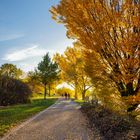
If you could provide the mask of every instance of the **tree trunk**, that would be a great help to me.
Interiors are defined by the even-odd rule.
[[[82,93],[82,100],[85,100],[85,95],[86,91],[84,90]]]
[[[137,95],[137,92],[136,94],[133,87],[133,83],[131,82],[129,82],[126,86],[126,95],[128,96],[132,96]],[[133,111],[137,108],[138,104],[139,103],[133,103],[135,104],[131,104],[127,107],[127,111],[128,113]]]
[[[118,90],[120,91],[122,97],[127,97],[137,95],[138,92],[135,91],[133,86],[133,82],[129,82],[129,83],[125,85],[125,86],[126,87],[124,91],[124,85],[123,83],[119,83],[119,84],[118,88],[119,86]],[[127,108],[127,112],[129,113],[135,110],[139,104],[137,103],[133,103],[135,104],[129,104]]]
[[[77,88],[78,84],[76,80],[75,82],[75,99],[78,99]]]
[[[50,83],[48,87],[49,87],[49,98],[51,95],[51,88]]]
[[[136,103],[136,104],[131,105],[127,107],[127,113],[129,113],[133,111],[137,108],[139,104]]]
[[[77,87],[75,87],[75,99],[78,99],[77,92]]]
[[[47,92],[46,85],[45,83],[44,88],[44,99],[46,99]]]
[[[127,96],[133,95],[131,96],[135,95],[134,91],[133,84],[134,83],[130,82],[126,85],[126,90]]]

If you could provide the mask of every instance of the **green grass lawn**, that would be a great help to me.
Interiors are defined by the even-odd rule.
[[[54,104],[57,99],[55,98],[47,98],[46,100],[42,99],[33,99],[30,104],[25,104],[17,105],[1,108],[0,109],[0,136],[3,136],[4,134],[5,133],[11,128],[16,125],[35,114],[45,109],[51,105]]]

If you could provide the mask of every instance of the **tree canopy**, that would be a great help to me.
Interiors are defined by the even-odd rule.
[[[117,0],[113,1],[103,0],[85,0],[87,1],[75,0],[72,1],[68,0],[61,0],[59,4],[51,9],[53,17],[57,22],[62,23],[66,26],[67,30],[67,36],[74,39],[78,42],[82,44],[83,48],[83,53],[86,54],[87,63],[91,64],[95,56],[102,67],[101,71],[109,77],[116,86],[122,97],[132,97],[133,102],[130,103],[127,112],[131,111],[135,109],[139,103],[137,99],[138,94],[140,89],[140,35],[139,27],[140,23],[140,12],[139,14],[140,5],[136,2],[129,0],[121,1],[121,2]],[[87,72],[91,74],[94,69],[94,64]]]
[[[77,93],[79,90],[81,94],[83,99],[85,98],[86,91],[92,87],[93,87],[93,83],[92,85],[91,80],[88,76],[85,71],[85,62],[83,61],[84,57],[83,58],[81,50],[76,46],[79,45],[75,43],[74,47],[68,47],[65,51],[63,55],[57,54],[56,54],[54,58],[57,63],[59,66],[61,70],[61,76],[63,80],[72,86],[75,90],[75,98],[77,98]]]
[[[16,67],[16,65],[6,63],[4,64],[0,67],[0,75],[3,76],[4,76],[12,78],[19,79],[22,74],[23,74],[22,70]]]

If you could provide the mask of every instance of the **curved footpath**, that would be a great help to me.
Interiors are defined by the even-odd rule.
[[[78,104],[70,100],[59,99],[56,103],[47,109],[37,115],[10,132],[10,133],[1,139],[2,140],[99,140],[98,136],[99,136],[97,132],[98,131],[94,130],[97,134],[93,135],[92,131],[88,128],[86,119],[85,118],[79,109],[80,107]]]

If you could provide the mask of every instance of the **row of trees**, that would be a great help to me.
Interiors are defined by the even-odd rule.
[[[83,60],[83,56],[81,51],[78,47],[76,43],[75,46],[72,48],[68,47],[65,51],[63,55],[61,55],[57,53],[54,57],[55,60],[61,70],[61,77],[63,81],[68,83],[75,91],[75,99],[79,98],[78,97],[78,93],[82,95],[82,99],[84,100],[85,98],[86,92],[93,87],[93,84],[92,84],[90,79],[88,75],[86,74],[84,66],[85,66],[85,62]]]
[[[43,59],[38,65],[37,69],[28,73],[26,77],[22,75],[26,75],[22,70],[16,67],[16,65],[10,64],[3,64],[0,68],[0,105],[8,105],[20,103],[26,103],[30,101],[31,94],[34,92],[40,92],[42,87],[44,88],[44,99],[46,99],[47,91],[47,85],[49,90],[48,94],[50,97],[50,91],[52,87],[53,86],[54,86],[56,82],[59,78],[59,72],[57,64],[53,62],[49,56],[49,54],[46,54],[43,58]]]
[[[60,23],[63,23],[67,29],[67,36],[75,40],[78,45],[77,49],[81,50],[83,55],[82,63],[84,63],[86,73],[92,80],[93,84],[97,83],[102,85],[102,80],[107,81],[114,87],[117,89],[116,96],[119,92],[119,96],[124,100],[127,105],[127,111],[130,112],[136,108],[140,102],[139,98],[140,84],[140,33],[139,29],[140,21],[140,11],[139,13],[140,6],[139,2],[129,0],[121,1],[116,0],[112,1],[104,0],[85,0],[87,1],[75,0],[71,1],[67,0],[61,0],[59,4],[51,9],[51,12],[55,20]],[[74,57],[72,53],[70,56],[67,54],[72,49],[67,49],[65,56],[61,56],[57,55],[59,59],[59,63],[63,63],[67,62],[66,64],[72,65],[72,67],[77,66],[77,61],[73,62],[75,63],[69,61],[70,57]],[[71,75],[74,72],[66,72]],[[75,76],[73,74],[73,78],[77,76],[77,71]],[[77,82],[78,81],[74,81],[76,86]],[[73,53],[76,53],[75,49]],[[94,82],[97,80],[99,82]],[[82,69],[79,71],[82,72]]]
[[[51,89],[56,87],[59,83],[65,82],[69,84],[75,91],[75,95],[74,95],[77,100],[78,96],[78,92],[80,96],[81,94],[84,101],[86,93],[86,92],[93,87],[93,85],[89,77],[86,73],[84,67],[85,63],[83,60],[82,52],[81,51],[77,46],[79,44],[75,44],[75,48],[67,48],[64,54],[63,55],[57,54],[54,57],[55,62],[53,62],[49,56],[49,54],[46,54],[43,58],[43,60],[39,63],[37,68],[33,71],[28,72],[27,76],[23,76],[23,74],[26,75],[22,70],[17,68],[16,65],[10,64],[4,64],[1,66],[0,73],[2,78],[1,81],[5,84],[3,85],[7,85],[6,81],[6,79],[9,84],[6,88],[6,86],[3,87],[7,90],[9,86],[11,90],[15,85],[15,88],[18,84],[16,85],[16,82],[13,86],[12,82],[13,81],[17,81],[17,80],[27,85],[27,86],[26,90],[29,87],[33,94],[34,93],[38,93],[42,92],[42,88],[44,88],[44,99],[46,99],[46,97],[47,93],[50,97],[51,93]],[[5,94],[3,91],[1,94],[4,98],[5,102],[17,102],[8,97],[8,94]],[[9,93],[9,97],[14,96],[11,91],[11,96]],[[21,95],[20,93],[20,98],[22,99],[23,94]],[[61,72],[60,74],[60,70],[61,68]],[[23,90],[22,87],[21,90]],[[60,90],[57,91],[60,92]]]
[[[29,83],[33,83],[32,88],[34,89],[36,84],[41,85],[44,87],[44,99],[46,99],[47,91],[47,86],[48,88],[48,94],[50,97],[51,93],[51,88],[56,85],[56,83],[59,79],[59,72],[58,65],[54,62],[53,62],[49,56],[48,52],[43,58],[43,59],[38,65],[37,69],[34,70],[36,71],[32,71],[28,73],[28,79]]]

